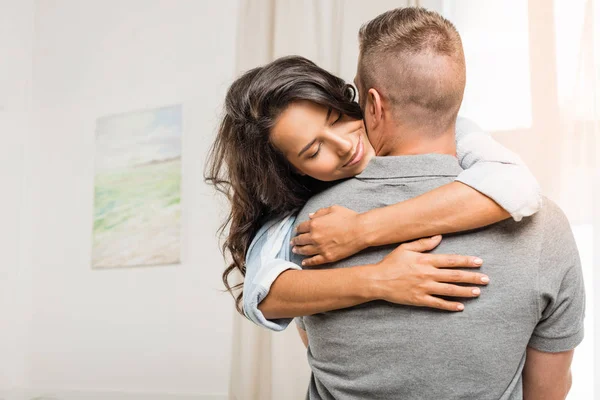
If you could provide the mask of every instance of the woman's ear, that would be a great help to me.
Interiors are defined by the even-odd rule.
[[[367,94],[367,100],[366,104],[365,113],[368,113],[370,119],[372,123],[373,128],[377,127],[382,121],[383,114],[382,101],[381,96],[377,90],[373,88],[370,88]]]

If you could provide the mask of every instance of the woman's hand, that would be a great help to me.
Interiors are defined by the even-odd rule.
[[[375,290],[373,298],[399,304],[428,307],[451,311],[462,311],[464,307],[463,303],[444,300],[436,296],[464,297],[468,298],[479,297],[480,289],[476,287],[467,287],[451,283],[466,283],[476,285],[485,285],[489,284],[489,279],[485,274],[458,270],[449,270],[445,268],[479,268],[484,261],[476,257],[458,255],[438,254],[422,254],[422,252],[432,250],[442,241],[440,235],[402,244],[377,264],[369,266],[368,274]]]
[[[355,254],[368,247],[364,235],[359,213],[344,207],[335,205],[317,211],[309,216],[310,220],[301,223],[297,228],[297,236],[291,242],[294,253],[312,257],[306,259],[302,262],[302,266],[313,266],[337,261]]]

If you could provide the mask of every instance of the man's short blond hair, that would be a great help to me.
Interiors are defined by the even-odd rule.
[[[394,116],[407,123],[431,126],[436,131],[446,129],[455,122],[463,97],[466,79],[465,61],[460,35],[452,23],[437,13],[418,7],[397,8],[382,14],[362,26],[359,32],[360,55],[358,69],[359,84],[364,95],[371,87],[377,89],[391,105]],[[363,106],[366,99],[360,99]]]

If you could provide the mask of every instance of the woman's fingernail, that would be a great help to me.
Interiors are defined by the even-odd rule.
[[[457,309],[460,311],[464,310],[464,306],[463,304],[459,304],[458,306],[457,304]]]
[[[483,264],[483,260],[480,258],[476,258],[475,257],[474,262],[477,265],[481,265]]]
[[[490,280],[489,277],[485,276],[483,277],[481,277],[481,282],[485,283],[489,283]]]
[[[437,239],[441,238],[441,235],[436,235],[431,238],[432,239],[437,240]]]
[[[309,217],[311,217],[316,213],[309,213]]]
[[[474,288],[472,291],[473,295],[479,295],[480,293],[480,289],[478,288]]]
[[[302,266],[305,266],[306,264],[305,260],[304,262],[303,260],[301,263]]]
[[[297,253],[297,248],[295,247],[293,247],[292,250],[293,253]]]

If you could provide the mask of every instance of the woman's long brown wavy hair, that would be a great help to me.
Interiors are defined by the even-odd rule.
[[[213,186],[227,197],[231,204],[231,211],[218,232],[222,235],[229,225],[229,233],[223,244],[222,249],[225,256],[229,253],[231,261],[222,275],[223,283],[235,300],[236,309],[242,314],[243,283],[234,284],[230,283],[231,274],[237,270],[245,277],[245,257],[251,241],[261,225],[271,218],[283,217],[300,209],[310,197],[331,184],[306,176],[300,175],[270,141],[271,130],[281,113],[293,102],[307,100],[342,113],[356,119],[362,119],[360,107],[355,101],[355,91],[352,86],[302,57],[292,56],[278,59],[264,66],[252,69],[241,76],[230,87],[225,98],[224,113],[217,135],[209,154],[205,171],[205,181]]]

